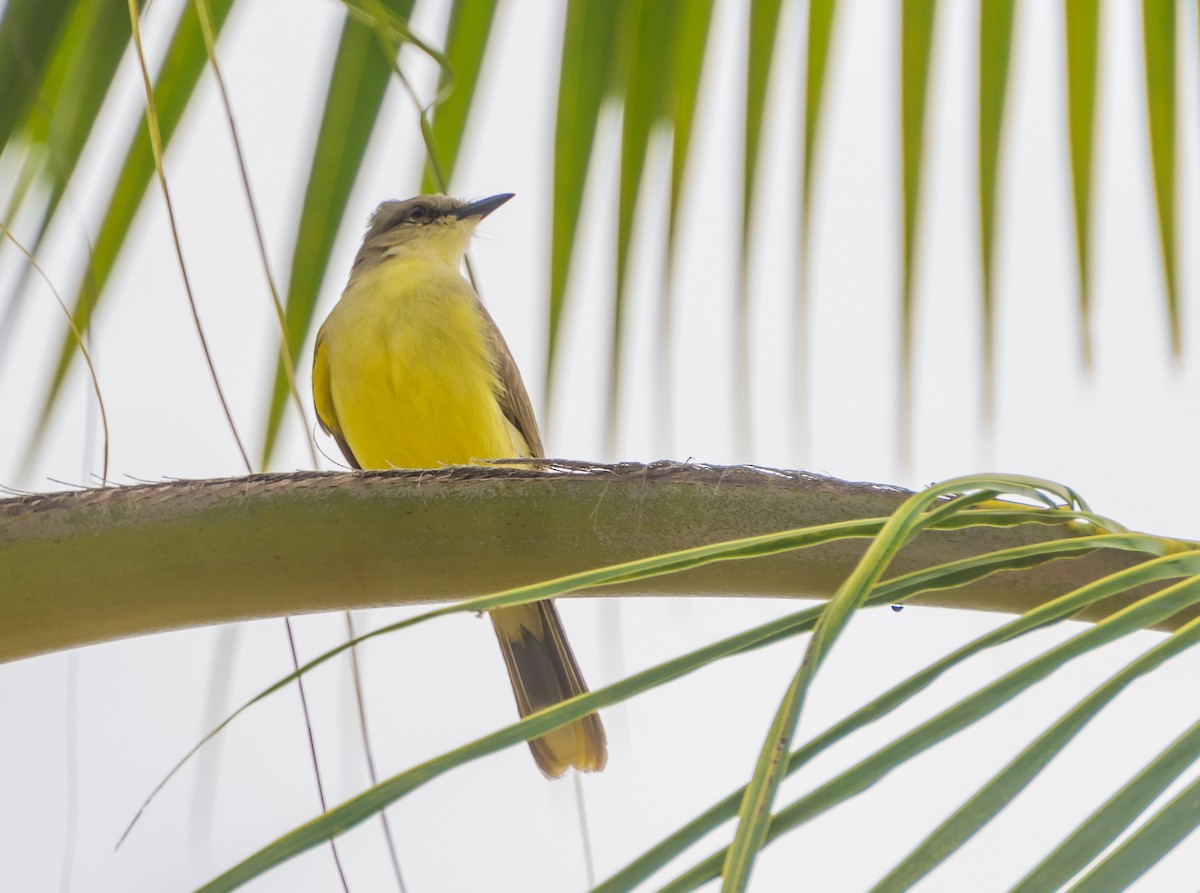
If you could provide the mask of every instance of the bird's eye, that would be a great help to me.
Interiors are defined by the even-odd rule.
[[[423,220],[427,218],[429,212],[426,206],[422,205],[416,205],[409,211],[409,220]]]

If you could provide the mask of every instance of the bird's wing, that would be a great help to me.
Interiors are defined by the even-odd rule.
[[[356,469],[362,468],[346,441],[337,418],[332,392],[328,359],[322,330],[318,334],[315,347],[312,377],[314,404],[320,427],[335,439],[348,463]]]
[[[486,322],[487,333],[495,359],[497,377],[502,389],[497,396],[504,415],[526,442],[532,458],[544,458],[544,450],[533,409],[516,363],[501,333],[483,304],[476,298],[479,310]]]

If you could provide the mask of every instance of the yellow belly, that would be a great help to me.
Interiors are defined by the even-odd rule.
[[[485,322],[476,309],[474,292],[457,271],[446,266],[404,260],[387,263],[355,280],[323,325],[321,337],[336,425],[361,468],[423,468],[526,455],[529,448],[504,415],[496,398],[498,385]]]

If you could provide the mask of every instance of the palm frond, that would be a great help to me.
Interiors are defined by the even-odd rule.
[[[381,50],[377,33],[370,25],[348,17],[344,22],[325,97],[325,104],[296,231],[286,299],[287,348],[295,362],[306,342],[313,325],[317,302],[327,271],[332,248],[392,74],[392,59]],[[285,364],[281,356],[277,364],[263,446],[262,465],[268,465],[273,454],[289,390]],[[415,0],[389,0],[386,8],[403,18],[410,16]]]

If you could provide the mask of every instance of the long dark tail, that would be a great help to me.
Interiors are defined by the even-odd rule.
[[[536,603],[491,611],[490,615],[500,644],[520,713],[522,717],[588,691],[568,642],[557,611],[551,599]],[[569,725],[529,741],[534,760],[545,775],[556,779],[572,766],[581,771],[601,771],[607,760],[606,737],[599,715],[592,713]]]

